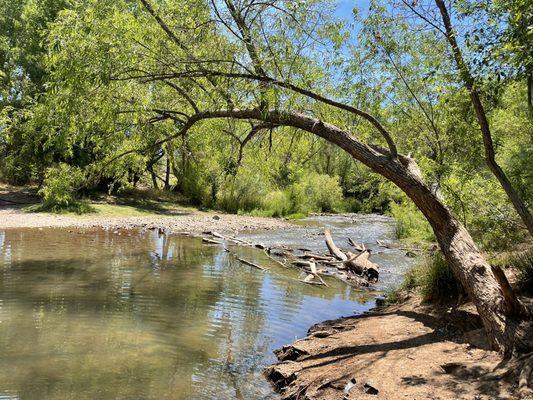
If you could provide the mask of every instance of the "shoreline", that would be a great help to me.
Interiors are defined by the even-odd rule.
[[[471,305],[452,308],[421,305],[418,297],[414,296],[402,304],[377,307],[364,314],[321,322],[311,327],[306,337],[275,351],[278,361],[265,369],[264,374],[282,400],[382,399],[386,400],[411,399],[423,400],[448,399],[483,400],[516,398],[516,385],[512,378],[504,380],[490,380],[486,377],[501,361],[499,354],[488,349],[477,313]],[[41,228],[107,229],[111,230],[142,229],[160,229],[169,234],[198,234],[208,230],[229,233],[257,230],[278,230],[298,227],[289,221],[281,219],[206,212],[189,209],[179,210],[169,215],[150,214],[139,216],[100,215],[96,214],[74,215],[29,212],[20,207],[5,207],[0,207],[0,229]]]
[[[76,228],[87,229],[91,228],[114,229],[156,229],[160,228],[169,233],[200,233],[206,231],[236,232],[254,230],[270,230],[292,228],[293,224],[286,220],[274,218],[248,216],[189,210],[169,215],[123,216],[108,216],[87,214],[79,216],[56,214],[40,212],[26,212],[17,208],[0,208],[0,229],[35,228]]]
[[[490,374],[501,361],[501,355],[489,349],[479,317],[473,306],[468,303],[456,308],[422,305],[416,295],[402,304],[377,307],[367,313],[323,322],[311,327],[306,337],[275,351],[278,361],[265,369],[264,375],[283,400],[335,400],[368,399],[391,400],[407,399],[430,400],[468,399],[473,400],[516,399],[518,395],[514,375],[496,380],[490,378]]]

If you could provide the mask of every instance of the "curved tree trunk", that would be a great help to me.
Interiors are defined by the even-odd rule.
[[[531,340],[527,338],[527,333],[531,331],[531,322],[522,315],[506,315],[507,306],[499,283],[489,265],[480,252],[469,233],[460,222],[423,181],[416,162],[409,157],[399,154],[395,156],[388,150],[378,146],[364,144],[347,132],[313,117],[296,112],[268,111],[257,109],[231,110],[200,113],[190,119],[188,129],[200,120],[216,118],[253,119],[273,123],[279,126],[291,126],[314,134],[340,147],[352,156],[389,180],[403,190],[422,212],[430,224],[436,236],[441,249],[454,274],[461,283],[476,307],[493,348],[505,352],[510,351],[515,348],[532,349]]]
[[[463,226],[423,181],[415,161],[408,157],[398,154],[393,138],[377,119],[368,113],[346,104],[341,103],[299,87],[289,82],[279,81],[266,76],[261,66],[251,38],[247,33],[246,21],[242,20],[241,16],[235,9],[232,13],[235,21],[243,33],[245,44],[257,74],[226,72],[199,67],[197,71],[187,71],[161,76],[155,73],[151,80],[162,80],[167,83],[173,79],[203,76],[220,92],[215,79],[220,76],[236,79],[249,79],[261,82],[260,88],[266,83],[290,90],[306,97],[362,117],[376,128],[388,144],[388,149],[363,143],[347,132],[312,116],[296,112],[285,112],[277,110],[269,110],[263,102],[259,108],[241,110],[235,109],[201,112],[193,101],[192,106],[195,113],[184,122],[179,132],[155,143],[160,145],[180,136],[184,138],[188,131],[194,124],[203,120],[221,118],[264,121],[274,126],[289,126],[312,133],[340,147],[353,157],[394,183],[411,198],[430,223],[444,255],[455,275],[459,279],[478,310],[489,338],[494,348],[507,351],[523,344],[526,348],[533,348],[526,336],[521,336],[530,323],[523,315],[507,315],[512,307],[504,302],[513,296],[505,296],[498,280],[476,246],[467,230]],[[179,48],[188,52],[186,48],[157,14],[147,0],[141,0],[145,8],[156,20],[169,37]],[[435,0],[440,7],[445,4],[440,0]],[[233,2],[229,1],[225,4],[232,8]],[[227,105],[231,108],[233,103],[229,100]],[[222,91],[224,99],[226,93]],[[452,45],[455,50],[459,48]],[[526,220],[526,226],[530,226]]]

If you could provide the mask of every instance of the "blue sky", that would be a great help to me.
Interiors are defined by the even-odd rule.
[[[355,6],[361,10],[367,10],[370,0],[337,0],[338,6],[337,11],[337,15],[342,18],[350,20],[352,19],[352,11]]]

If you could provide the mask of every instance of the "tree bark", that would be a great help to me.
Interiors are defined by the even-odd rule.
[[[455,61],[463,82],[470,94],[471,102],[474,108],[483,138],[486,162],[490,170],[498,180],[529,232],[533,237],[533,216],[527,206],[513,186],[505,173],[495,159],[495,152],[489,123],[479,94],[476,88],[475,81],[464,59],[460,48],[457,42],[455,34],[447,8],[443,0],[435,0],[440,12],[445,29],[446,38],[452,49]]]
[[[170,162],[170,157],[168,152],[167,150],[166,165],[165,173],[164,188],[165,190],[169,190],[170,188],[170,173],[171,169]]]

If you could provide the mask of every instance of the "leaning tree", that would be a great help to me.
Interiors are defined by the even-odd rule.
[[[152,112],[151,121],[171,120],[175,123],[176,131],[147,146],[129,149],[108,159],[106,165],[135,152],[146,153],[207,126],[215,120],[251,122],[252,128],[245,138],[246,142],[262,132],[271,132],[284,127],[295,128],[317,136],[341,148],[355,159],[392,182],[408,196],[423,214],[432,228],[447,262],[477,308],[490,342],[494,348],[509,355],[515,351],[528,353],[533,347],[532,325],[529,310],[516,296],[500,268],[492,268],[481,253],[467,230],[425,181],[415,159],[401,153],[401,134],[387,126],[394,126],[367,109],[353,105],[352,99],[341,99],[330,83],[336,76],[324,79],[325,64],[335,66],[334,54],[323,50],[331,48],[341,51],[343,35],[337,31],[334,19],[327,25],[327,0],[296,1],[292,0],[192,0],[180,2],[180,6],[204,8],[192,19],[180,14],[173,2],[140,0],[136,2],[123,2],[125,9],[145,25],[151,21],[162,35],[154,40],[153,26],[144,28],[151,33],[138,36],[128,33],[120,40],[133,40],[137,49],[121,67],[109,69],[109,63],[101,61],[110,84],[128,82],[145,87],[148,94],[171,90],[179,106],[159,107],[144,106],[143,113]],[[364,121],[375,133],[374,140],[367,140],[347,122],[355,119]],[[90,25],[79,29],[76,17],[69,20],[74,38],[91,31]],[[105,48],[110,58],[118,52]],[[323,73],[315,73],[317,67]]]
[[[234,54],[224,59],[206,56],[199,58],[184,38],[183,30],[175,29],[167,22],[163,6],[157,9],[148,0],[140,0],[146,12],[150,14],[165,34],[168,41],[178,50],[179,56],[172,65],[161,65],[157,69],[148,71],[131,69],[113,78],[123,80],[136,80],[147,84],[162,83],[168,85],[177,85],[181,82],[201,82],[214,101],[198,103],[190,96],[177,89],[176,96],[184,96],[189,105],[187,113],[179,109],[179,131],[161,140],[158,145],[186,134],[195,126],[207,120],[222,119],[257,121],[261,129],[273,130],[279,127],[294,127],[318,136],[336,145],[364,164],[394,183],[412,200],[430,223],[446,260],[476,306],[490,341],[494,348],[507,352],[514,350],[524,351],[532,348],[530,333],[531,324],[528,310],[516,296],[501,270],[491,267],[480,252],[469,233],[443,202],[424,181],[416,160],[399,152],[394,133],[370,113],[344,102],[326,96],[311,88],[312,83],[306,86],[297,83],[280,63],[293,55],[276,54],[280,47],[275,45],[283,29],[288,41],[300,34],[313,41],[310,24],[302,21],[306,13],[310,20],[318,2],[308,2],[312,5],[303,13],[303,3],[294,8],[294,3],[282,0],[265,2],[253,0],[211,0],[212,21],[196,21],[197,26],[211,25],[231,42]],[[358,138],[356,133],[327,122],[312,111],[305,111],[303,105],[309,101],[318,102],[365,120],[380,134],[386,146],[364,142]],[[297,111],[284,106],[283,99],[296,95],[306,100],[299,105],[303,108]],[[240,86],[244,81],[250,93],[244,98],[235,98],[231,86]],[[176,115],[176,110],[160,110],[160,114],[169,117]],[[312,52],[300,52],[301,57],[312,57]],[[277,95],[274,107],[272,104],[272,91]],[[291,108],[298,107],[298,101],[289,103]]]

